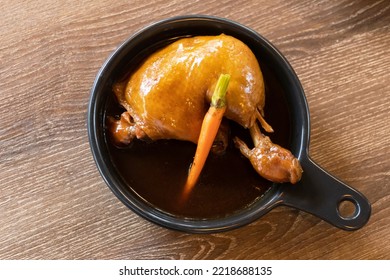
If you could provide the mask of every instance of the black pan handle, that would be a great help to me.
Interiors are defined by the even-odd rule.
[[[328,173],[319,166],[307,156],[300,160],[304,172],[300,181],[295,185],[284,185],[281,197],[281,204],[293,207],[315,215],[333,225],[345,230],[355,230],[360,228],[366,224],[371,214],[371,206],[367,198],[359,192],[339,180]],[[340,209],[340,205],[345,202],[350,203],[354,211],[346,216]]]

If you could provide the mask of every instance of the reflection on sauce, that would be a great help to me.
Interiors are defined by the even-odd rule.
[[[248,160],[230,143],[226,153],[220,156],[210,154],[197,185],[192,192],[190,197],[185,205],[180,205],[180,197],[196,147],[194,143],[174,140],[162,140],[150,143],[135,141],[130,147],[120,148],[113,145],[109,138],[107,143],[112,161],[131,190],[143,199],[161,211],[175,216],[198,219],[218,218],[226,216],[244,208],[258,200],[273,184],[262,178],[256,173]],[[290,121],[286,103],[282,89],[278,84],[274,75],[269,69],[261,65],[264,76],[266,91],[266,100],[265,113],[267,120],[276,131],[269,137],[276,143],[288,148],[290,132]],[[231,123],[231,134],[240,136],[247,143],[251,143],[249,132],[238,125]],[[107,108],[106,114],[111,116],[120,114],[122,110],[112,99]]]

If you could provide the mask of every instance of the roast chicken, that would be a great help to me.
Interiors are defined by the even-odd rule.
[[[296,183],[300,179],[302,171],[298,160],[287,150],[271,142],[268,137],[264,136],[258,128],[258,121],[266,132],[272,132],[272,128],[265,121],[263,111],[265,103],[265,93],[262,73],[258,61],[248,46],[241,41],[231,36],[222,34],[217,36],[199,36],[180,39],[150,55],[130,76],[127,80],[114,84],[113,90],[119,103],[124,107],[125,111],[119,119],[109,118],[109,127],[112,137],[116,143],[128,144],[135,139],[147,139],[153,141],[161,139],[176,139],[197,143],[203,119],[209,107],[211,97],[218,79],[221,73],[228,73],[231,77],[227,91],[226,100],[227,107],[224,117],[229,120],[235,122],[251,131],[255,146],[251,151],[242,140],[235,139],[235,144],[245,156],[249,158],[256,171],[265,178],[277,182],[287,182]],[[220,130],[222,135],[226,135],[226,129],[223,125]],[[218,139],[224,138],[218,135]]]

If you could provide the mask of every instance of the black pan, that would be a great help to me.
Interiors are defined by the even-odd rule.
[[[141,216],[153,222],[168,228],[192,232],[213,232],[231,229],[247,224],[259,218],[277,206],[284,205],[299,209],[312,214],[339,228],[346,230],[357,230],[366,224],[370,216],[371,208],[370,204],[362,194],[329,174],[312,161],[308,153],[310,130],[309,108],[301,85],[296,74],[286,59],[270,42],[254,31],[238,23],[222,18],[196,15],[175,17],[155,23],[141,30],[132,36],[111,54],[100,70],[92,87],[88,113],[88,130],[91,149],[98,168],[105,181],[114,194],[128,207]],[[246,43],[252,50],[258,58],[261,66],[267,66],[273,73],[279,84],[285,90],[283,98],[286,105],[289,123],[289,133],[287,146],[300,161],[304,171],[301,181],[295,185],[287,184],[273,184],[263,196],[251,204],[228,215],[210,219],[204,218],[188,218],[163,211],[157,208],[132,190],[131,182],[125,180],[112,160],[110,154],[110,149],[105,132],[105,116],[113,82],[125,72],[134,69],[146,55],[154,51],[160,47],[181,37],[200,35],[217,35],[221,33],[231,35]],[[352,205],[352,209],[348,214],[343,213],[341,205],[346,202]]]

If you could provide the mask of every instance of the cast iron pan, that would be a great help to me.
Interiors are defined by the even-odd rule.
[[[312,161],[308,153],[310,128],[309,111],[304,92],[297,76],[286,59],[270,42],[254,31],[238,23],[226,19],[208,16],[195,15],[175,17],[155,23],[141,30],[132,36],[126,41],[109,57],[100,70],[92,87],[88,113],[88,131],[91,149],[98,168],[102,176],[113,193],[128,207],[141,216],[153,222],[168,228],[191,232],[213,232],[231,229],[247,224],[259,218],[278,205],[284,205],[299,209],[312,214],[339,228],[346,230],[357,230],[366,224],[370,216],[371,208],[370,204],[362,194],[329,174]],[[274,184],[264,196],[250,206],[227,216],[214,219],[188,219],[169,214],[159,210],[149,203],[132,192],[127,183],[123,180],[110,159],[105,133],[105,114],[107,99],[107,92],[111,92],[111,88],[115,78],[128,68],[135,67],[145,55],[172,41],[182,37],[201,35],[217,35],[222,33],[231,35],[243,41],[250,47],[257,57],[261,57],[261,62],[273,68],[281,87],[285,89],[291,127],[289,148],[300,161],[304,171],[301,181],[296,185],[284,184]],[[346,216],[339,212],[339,205],[346,201],[353,205],[354,210]]]

